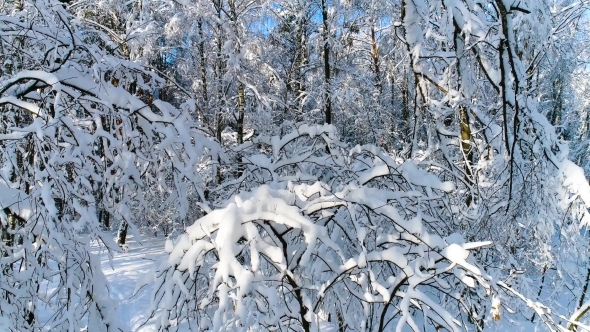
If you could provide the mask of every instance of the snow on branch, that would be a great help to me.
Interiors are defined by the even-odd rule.
[[[20,331],[55,330],[78,330],[92,326],[91,331],[124,331],[124,325],[116,319],[116,307],[109,295],[109,288],[97,257],[90,252],[90,240],[106,247],[110,255],[121,250],[110,232],[114,225],[127,229],[139,240],[137,211],[146,208],[146,195],[171,196],[178,214],[183,218],[189,210],[187,188],[191,184],[202,202],[205,170],[210,160],[224,157],[219,145],[208,138],[192,119],[190,101],[178,107],[151,97],[164,81],[136,63],[118,58],[88,41],[86,33],[71,24],[72,17],[57,1],[36,1],[25,4],[34,10],[21,13],[20,19],[0,14],[0,47],[14,48],[23,55],[19,66],[5,66],[0,77],[0,113],[2,117],[0,140],[0,294],[0,316],[9,318],[11,327]],[[50,314],[46,317],[40,316],[40,305]],[[41,284],[49,288],[45,291],[40,290]]]
[[[490,290],[489,278],[470,257],[469,251],[488,243],[466,243],[459,234],[438,235],[432,231],[440,221],[429,212],[444,193],[452,191],[453,187],[412,163],[398,163],[372,146],[357,147],[348,153],[335,139],[333,127],[304,127],[286,136],[253,139],[253,144],[263,142],[272,146],[272,153],[245,155],[246,165],[243,183],[262,183],[229,198],[224,206],[197,220],[174,244],[166,244],[169,255],[143,283],[156,282],[153,311],[161,329],[171,328],[188,319],[198,320],[200,327],[215,330],[254,329],[271,330],[297,326],[306,331],[346,326],[352,329],[386,330],[407,325],[416,330],[420,324],[433,324],[458,332],[462,326],[461,319],[446,304],[455,287],[469,289],[482,286]],[[462,308],[460,316],[470,316],[469,310],[458,296],[451,304]],[[327,155],[325,146],[331,146]]]

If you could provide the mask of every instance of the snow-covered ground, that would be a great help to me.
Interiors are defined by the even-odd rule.
[[[157,238],[143,237],[140,245],[132,236],[127,240],[128,246],[127,252],[115,254],[112,261],[112,267],[106,252],[101,252],[97,246],[93,252],[100,254],[102,269],[111,287],[111,296],[117,303],[119,320],[132,331],[143,332],[150,332],[154,331],[153,327],[149,324],[142,326],[141,325],[145,320],[150,302],[151,289],[147,288],[142,289],[135,297],[132,297],[136,286],[137,280],[149,272],[153,265],[154,260],[161,258],[165,253],[164,248],[165,238]]]

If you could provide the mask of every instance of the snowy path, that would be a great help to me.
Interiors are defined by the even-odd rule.
[[[160,258],[164,253],[164,246],[165,238],[150,238],[144,237],[141,245],[131,238],[128,242],[129,247],[128,252],[117,254],[113,257],[113,265],[111,268],[107,253],[100,253],[102,269],[111,287],[111,297],[118,302],[118,317],[120,321],[128,327],[130,331],[145,332],[150,332],[154,330],[148,325],[140,328],[140,324],[144,321],[149,304],[151,292],[151,289],[142,290],[136,297],[132,297],[138,279],[142,277],[149,272],[153,265],[153,260]]]

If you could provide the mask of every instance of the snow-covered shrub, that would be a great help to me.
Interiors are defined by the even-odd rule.
[[[167,243],[168,256],[143,283],[156,283],[152,309],[162,330],[176,326],[183,321],[216,331],[255,330],[324,330],[330,327],[353,330],[384,331],[407,325],[415,329],[422,325],[458,330],[483,313],[476,312],[472,298],[486,298],[486,290],[491,291],[484,273],[470,257],[469,251],[488,243],[466,243],[459,234],[445,234],[445,221],[453,212],[444,196],[455,188],[411,161],[395,160],[374,146],[358,146],[349,150],[336,140],[332,126],[303,126],[298,130],[283,137],[257,138],[236,149],[242,150],[245,170],[240,178],[221,187],[225,192],[236,193],[219,208],[196,221],[174,244]]]

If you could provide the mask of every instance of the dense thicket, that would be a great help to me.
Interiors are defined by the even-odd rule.
[[[102,331],[120,331],[106,281],[89,246],[93,241],[105,246],[112,256],[125,249],[127,233],[169,236],[168,255],[144,281],[155,285],[149,318],[163,331],[192,325],[209,330],[322,330],[385,331],[406,328],[417,330],[484,330],[505,309],[516,322],[528,321],[551,330],[573,329],[590,305],[585,302],[589,279],[587,226],[590,191],[585,174],[589,147],[587,2],[550,0],[354,0],[346,1],[316,0],[81,1],[73,2],[17,0],[0,5],[0,316],[8,317],[13,330],[78,330],[89,326]]]

